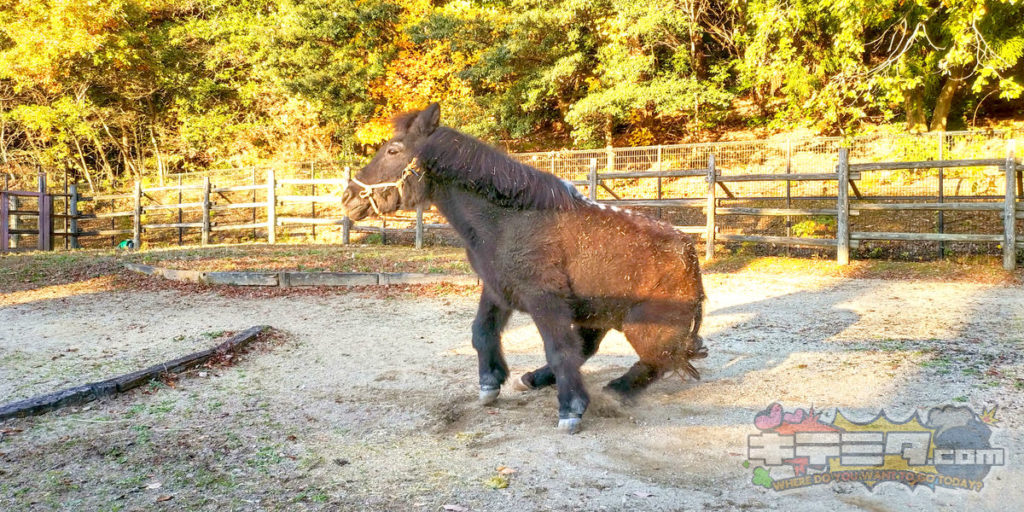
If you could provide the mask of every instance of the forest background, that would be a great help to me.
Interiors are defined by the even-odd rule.
[[[444,123],[514,151],[712,141],[786,134],[850,136],[874,131],[917,132],[1002,126],[1024,120],[1024,6],[1021,0],[519,0],[323,0],[0,0],[0,169],[16,179],[34,177],[36,166],[106,189],[137,178],[152,181],[172,173],[291,160],[337,160],[340,155],[364,155],[389,135],[392,115],[441,100]]]

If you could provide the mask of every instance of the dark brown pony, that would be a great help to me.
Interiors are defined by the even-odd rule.
[[[530,314],[543,339],[547,365],[522,376],[521,384],[532,389],[557,384],[559,405],[559,428],[575,433],[589,402],[579,367],[595,352],[608,329],[621,329],[640,357],[638,363],[606,387],[628,398],[667,372],[682,370],[697,379],[700,375],[688,360],[707,356],[699,334],[704,297],[701,275],[693,243],[669,225],[638,214],[591,202],[566,181],[518,162],[470,136],[439,125],[439,107],[436,102],[424,110],[404,114],[394,121],[394,135],[347,187],[342,197],[348,216],[354,220],[432,201],[465,242],[469,261],[484,284],[471,341],[478,354],[482,402],[494,401],[509,372],[500,345],[501,332],[514,309]]]

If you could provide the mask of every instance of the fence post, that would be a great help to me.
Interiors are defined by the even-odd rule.
[[[177,184],[178,188],[177,193],[177,203],[180,207],[177,210],[177,221],[179,224],[183,223],[183,211],[180,206],[182,204],[183,197],[182,186],[182,176],[179,174],[177,178]],[[183,246],[183,238],[184,228],[179,227],[177,228],[178,236],[178,245]]]
[[[9,197],[6,192],[0,192],[0,253],[8,252],[9,248]]]
[[[69,207],[69,226],[68,230],[69,244],[71,249],[76,249],[80,248],[78,233],[78,217],[79,213],[78,206],[78,201],[79,197],[78,193],[77,184],[69,186],[69,191],[68,203]]]
[[[710,262],[714,257],[715,246],[716,212],[716,183],[717,179],[715,161],[715,156],[713,153],[709,155],[707,180],[707,194],[706,217],[707,221],[706,228],[706,233],[705,260]]]
[[[1003,265],[1005,270],[1014,270],[1016,265],[1016,182],[1016,166],[1014,141],[1010,140],[1008,144],[1007,155],[1004,167],[1005,175],[1005,192],[1004,215]]]
[[[275,174],[273,168],[268,168],[267,173],[267,216],[268,244],[276,244],[276,187]]]
[[[597,198],[597,189],[598,185],[597,174],[597,159],[591,159],[588,174],[588,179],[589,197],[591,200],[596,202]]]
[[[342,224],[342,239],[343,244],[348,245],[350,242],[350,237],[352,221],[347,215],[343,215]],[[352,174],[351,167],[345,166],[344,170],[346,177],[346,190],[352,178]]]
[[[849,148],[839,148],[839,155],[837,185],[837,262],[840,266],[849,264],[850,239],[849,232]]]
[[[133,246],[135,250],[141,249],[141,234],[142,226],[141,222],[142,208],[141,202],[142,192],[141,182],[136,180],[134,183],[134,188],[133,199],[134,203],[133,214]]]
[[[659,173],[663,171],[663,149],[661,145],[657,145],[657,157],[656,168]],[[660,201],[663,195],[662,187],[663,187],[662,177],[660,175],[657,179],[657,199]],[[662,219],[662,207],[657,207],[657,218]]]
[[[785,147],[786,153],[786,161],[785,174],[792,174],[792,147],[791,140],[787,138]],[[786,190],[786,209],[792,208],[792,182],[787,180],[785,184]],[[792,217],[788,215],[785,217],[786,229],[786,237],[792,237]],[[790,245],[786,244],[786,255],[790,256]]]
[[[47,189],[46,176],[44,172],[39,171],[38,176],[38,201],[37,234],[38,232],[37,248],[40,250],[49,250],[50,241],[48,239],[50,235],[48,228],[50,223],[50,217],[47,210]]]
[[[606,155],[607,163],[607,172],[613,172],[615,163],[615,154],[613,146],[609,145],[606,147],[607,157]]]
[[[21,198],[18,196],[9,196],[7,201],[9,204],[8,208],[17,211],[21,209]],[[21,226],[21,216],[16,214],[10,216],[8,225],[9,229],[19,229]],[[9,240],[9,248],[18,248],[21,235],[15,234],[11,234]]]
[[[415,242],[415,249],[423,249],[424,230],[423,217],[423,204],[418,204],[416,210]]]
[[[317,194],[317,188],[315,183],[311,185],[311,193],[314,199],[310,204],[311,210],[311,218],[315,221],[311,226],[311,236],[314,241],[316,240],[316,226],[315,222],[316,216],[316,203],[315,199]],[[310,164],[310,179],[315,181],[316,175],[315,162],[311,161]]]
[[[940,166],[938,170],[938,203],[944,203],[944,179],[945,167]],[[945,131],[941,131],[937,132],[938,148],[937,158],[941,163],[944,159]],[[939,210],[937,216],[937,227],[940,234],[944,233],[944,210]],[[945,255],[945,242],[939,242],[939,259],[943,259]]]
[[[204,176],[203,181],[202,214],[202,220],[201,245],[207,245],[209,241],[211,229],[211,220],[210,199],[211,185],[209,176]]]

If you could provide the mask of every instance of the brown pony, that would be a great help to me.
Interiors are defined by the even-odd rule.
[[[470,136],[439,125],[439,107],[436,102],[424,110],[404,114],[394,121],[394,137],[384,144],[344,191],[343,200],[348,216],[353,220],[432,202],[466,243],[468,259],[484,284],[471,341],[478,354],[482,402],[493,402],[509,373],[500,345],[501,332],[514,309],[530,314],[543,339],[547,365],[521,376],[521,384],[529,388],[558,385],[559,428],[575,433],[589,402],[579,367],[595,352],[608,329],[622,330],[640,358],[623,376],[612,380],[606,387],[628,398],[667,372],[680,370],[700,379],[690,360],[708,355],[699,334],[704,297],[701,274],[692,242],[669,225],[638,214],[591,202],[566,181],[518,162]]]

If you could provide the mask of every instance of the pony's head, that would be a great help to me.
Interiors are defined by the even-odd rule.
[[[382,145],[369,163],[357,173],[343,192],[342,201],[348,218],[358,221],[372,214],[385,214],[401,209],[410,209],[427,200],[427,191],[422,169],[418,165],[417,159],[427,140],[438,127],[440,110],[438,103],[432,103],[425,110],[408,112],[393,119],[393,137]]]

